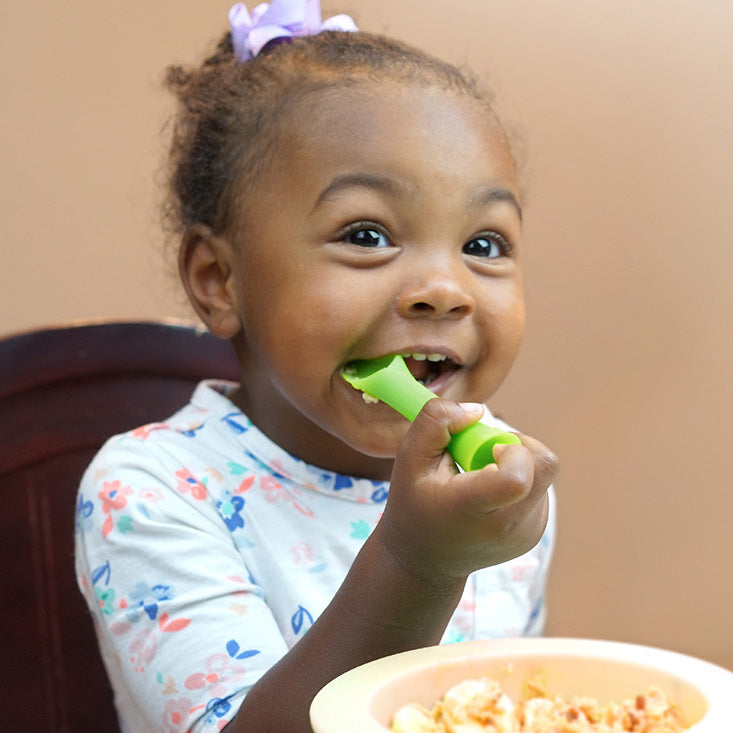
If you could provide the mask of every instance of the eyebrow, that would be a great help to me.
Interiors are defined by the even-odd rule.
[[[378,192],[391,195],[412,196],[415,192],[415,188],[410,184],[397,181],[390,177],[367,173],[350,173],[335,177],[319,195],[314,205],[314,209],[318,207],[325,202],[338,198],[341,194],[350,189],[357,188],[366,188]]]
[[[391,195],[414,195],[415,187],[410,184],[397,181],[390,177],[367,173],[349,173],[334,178],[319,195],[314,205],[314,210],[326,202],[337,198],[347,190],[360,187]],[[480,208],[496,202],[507,202],[514,208],[521,221],[522,217],[522,208],[517,198],[510,190],[489,185],[479,187],[469,198],[468,203],[471,207]]]
[[[469,205],[478,208],[490,205],[495,202],[507,202],[513,207],[521,220],[523,215],[521,206],[515,195],[507,189],[487,185],[478,189],[469,199]]]

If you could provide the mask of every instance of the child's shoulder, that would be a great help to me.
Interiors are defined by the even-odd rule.
[[[236,385],[234,383],[217,380],[205,380],[197,385],[189,402],[174,413],[160,421],[141,425],[113,438],[112,440],[129,439],[141,441],[156,439],[165,441],[197,437],[206,428],[237,417],[242,421],[248,421],[228,398]]]
[[[189,402],[173,414],[158,421],[141,425],[109,438],[97,453],[93,463],[116,463],[123,460],[138,460],[142,462],[163,460],[167,462],[176,455],[194,456],[198,453],[205,453],[214,445],[220,446],[227,438],[245,430],[249,427],[249,421],[228,398],[236,385],[230,382],[207,380],[197,384]]]

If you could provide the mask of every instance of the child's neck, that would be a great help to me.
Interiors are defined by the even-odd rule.
[[[303,416],[292,415],[286,422],[274,419],[271,425],[268,421],[268,413],[254,409],[245,389],[240,386],[228,397],[247,416],[258,429],[281,448],[295,457],[317,467],[344,475],[372,480],[388,481],[391,475],[394,458],[371,456],[356,450],[308,420]],[[257,417],[261,412],[263,417]]]

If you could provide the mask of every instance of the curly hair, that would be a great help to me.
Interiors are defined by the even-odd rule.
[[[191,224],[204,223],[216,232],[224,231],[229,223],[234,198],[242,188],[255,182],[275,137],[276,126],[297,101],[314,92],[330,87],[372,80],[386,79],[431,85],[466,94],[482,102],[495,120],[491,96],[470,73],[401,42],[366,32],[327,31],[319,34],[268,45],[253,59],[241,64],[235,58],[229,32],[221,39],[214,53],[198,67],[188,70],[178,66],[169,67],[166,78],[167,87],[177,96],[179,104],[174,122],[169,162],[169,194],[164,213],[169,228],[176,233],[184,232]]]

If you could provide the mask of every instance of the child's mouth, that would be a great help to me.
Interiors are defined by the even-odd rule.
[[[454,372],[460,368],[458,364],[445,354],[436,352],[426,353],[412,352],[410,353],[402,353],[401,356],[411,376],[419,383],[432,391],[438,392]],[[361,395],[364,401],[370,404],[378,404],[381,400],[365,391],[361,391]],[[349,373],[355,366],[347,364],[344,372]]]
[[[445,353],[437,352],[404,352],[402,353],[352,361],[345,364],[341,373],[344,379],[361,394],[364,401],[370,404],[376,404],[383,400],[407,417],[405,413],[399,406],[395,407],[395,401],[400,404],[394,391],[397,384],[413,396],[412,386],[422,391],[421,396],[432,393],[438,396],[461,366]]]
[[[441,377],[456,370],[459,366],[444,354],[438,353],[423,354],[421,353],[413,353],[411,354],[403,354],[404,361],[413,377],[422,384],[428,387],[435,382]]]

